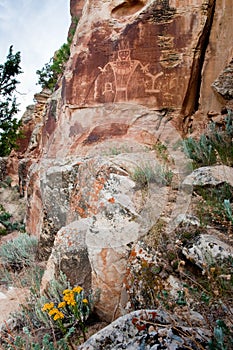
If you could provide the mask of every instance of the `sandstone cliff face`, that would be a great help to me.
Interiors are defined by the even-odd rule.
[[[103,103],[123,102],[138,103],[158,110],[165,108],[182,110],[183,107],[185,113],[191,113],[195,111],[200,85],[200,76],[214,12],[214,1],[205,2],[201,1],[185,1],[181,3],[176,1],[140,1],[126,2],[118,1],[107,1],[103,4],[89,1],[84,5],[83,14],[73,44],[72,57],[64,83],[63,95],[67,104],[78,107],[91,106]]]
[[[203,127],[207,121],[206,113],[213,109],[218,114],[225,105],[229,95],[216,88],[220,84],[214,83],[218,77],[223,82],[224,68],[230,63],[232,52],[232,9],[230,1],[198,0],[147,0],[135,1],[109,0],[103,1],[89,0],[83,1],[71,0],[71,16],[81,16],[73,40],[70,56],[61,86],[52,96],[43,120],[38,159],[30,168],[27,189],[28,204],[27,219],[27,231],[40,237],[41,253],[49,259],[49,270],[45,276],[44,283],[62,266],[73,282],[101,290],[98,312],[104,318],[110,320],[120,314],[127,302],[125,295],[124,282],[128,257],[132,243],[147,234],[159,217],[166,212],[170,193],[165,180],[169,169],[174,173],[175,199],[169,205],[170,215],[168,230],[173,231],[175,218],[186,211],[189,200],[190,190],[181,186],[187,172],[186,159],[179,150],[180,132],[187,127]],[[154,169],[164,165],[154,146],[160,142],[166,145],[168,152],[168,169],[161,170],[153,186],[147,186],[146,192],[137,185],[134,174],[138,167],[144,171],[148,164]]]

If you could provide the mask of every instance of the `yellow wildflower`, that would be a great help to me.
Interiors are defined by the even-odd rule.
[[[64,314],[62,312],[58,311],[53,318],[55,321],[59,319],[63,319],[64,318]]]
[[[61,301],[58,305],[58,308],[64,308],[66,306],[66,302],[64,300],[62,303]]]
[[[69,289],[65,289],[63,292],[63,294],[67,294],[72,292],[73,291]]]
[[[51,316],[59,312],[60,311],[56,308],[52,308],[54,309],[50,310],[48,314]]]
[[[82,287],[78,286],[77,286],[73,288],[73,292],[75,292],[79,294],[83,289]]]
[[[74,294],[71,290],[70,292],[65,294],[63,298],[64,301],[67,302],[68,305],[71,305],[71,303],[75,303]]]
[[[83,299],[82,301],[85,305],[86,303],[87,305],[88,301],[87,299]]]
[[[52,302],[50,303],[45,303],[42,309],[40,310],[45,311],[50,310],[54,308],[54,303]]]

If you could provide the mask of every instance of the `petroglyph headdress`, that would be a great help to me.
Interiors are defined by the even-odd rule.
[[[118,51],[130,51],[129,43],[128,41],[120,40],[119,44],[118,45]]]

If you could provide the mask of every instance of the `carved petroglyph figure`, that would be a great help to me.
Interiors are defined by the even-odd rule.
[[[127,101],[143,97],[148,93],[153,94],[159,93],[161,91],[156,88],[156,81],[163,73],[161,72],[155,75],[151,74],[149,71],[149,64],[143,65],[139,60],[131,59],[131,51],[128,43],[120,42],[116,60],[108,62],[103,68],[98,66],[100,73],[95,82],[94,100],[101,102],[120,102]]]

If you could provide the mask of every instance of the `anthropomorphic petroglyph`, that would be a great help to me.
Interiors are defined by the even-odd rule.
[[[138,60],[131,58],[131,51],[128,43],[120,42],[116,59],[107,63],[103,68],[98,66],[100,73],[95,82],[95,86],[94,99],[99,102],[121,102],[128,101],[143,97],[148,93],[153,94],[159,93],[159,89],[156,88],[156,79],[164,73],[160,72],[155,75],[149,72],[149,64],[143,64]]]

